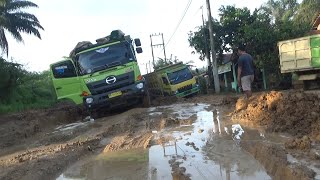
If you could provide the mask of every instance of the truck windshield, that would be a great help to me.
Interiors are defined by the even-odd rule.
[[[172,85],[180,83],[184,81],[189,80],[193,78],[193,76],[188,68],[185,68],[171,73],[167,73],[168,77],[170,81],[170,85],[171,83]]]
[[[79,59],[78,60],[82,75],[83,74],[88,74],[93,73],[98,71],[116,66],[125,64],[131,61],[135,60],[134,55],[130,48],[130,44],[123,42],[124,43],[115,44],[110,46],[104,47],[83,53],[79,55]]]

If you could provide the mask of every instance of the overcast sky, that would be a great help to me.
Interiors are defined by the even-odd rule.
[[[62,57],[68,55],[77,42],[87,40],[94,42],[97,38],[109,35],[112,30],[119,29],[134,38],[141,38],[144,53],[138,56],[138,61],[141,66],[142,73],[145,73],[145,64],[152,59],[149,34],[162,32],[166,43],[169,40],[183,13],[189,0],[105,0],[30,0],[39,5],[39,9],[28,9],[27,11],[36,14],[45,30],[41,32],[42,40],[38,40],[36,37],[24,35],[24,44],[19,44],[9,37],[9,57],[20,63],[26,65],[27,69],[33,71],[40,71],[48,69],[49,64],[61,60]],[[202,62],[198,59],[199,55],[191,55],[193,49],[189,47],[188,38],[188,32],[196,30],[196,27],[202,24],[200,7],[204,5],[205,20],[207,17],[205,0],[193,0],[187,13],[175,35],[166,48],[168,58],[172,54],[185,62],[192,60],[200,67],[205,66],[205,62]],[[211,0],[212,16],[217,17],[218,8],[222,5],[235,5],[238,7],[247,7],[252,10],[259,6],[267,0]],[[156,57],[164,58],[160,47],[154,50]],[[160,39],[154,38],[155,43],[158,43]]]

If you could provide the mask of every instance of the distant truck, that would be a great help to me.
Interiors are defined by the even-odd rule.
[[[142,53],[141,43],[139,39],[132,40],[129,36],[125,36],[123,32],[119,30],[111,31],[111,35],[97,40],[97,43],[93,44],[89,43],[78,43],[77,47],[72,52],[68,58],[50,65],[51,75],[58,100],[67,99],[72,101],[76,104],[83,104],[89,111],[103,108],[106,110],[117,106],[121,107],[140,102],[143,98],[144,94],[144,80],[140,72],[137,61],[136,53]]]
[[[300,38],[294,39],[278,42],[279,53],[280,59],[280,63],[281,73],[294,73],[298,81],[302,81],[305,89],[312,89],[320,87],[320,34],[316,34],[318,35],[313,35]]]
[[[182,63],[176,63],[178,64],[169,65],[160,69],[159,69],[154,72],[144,75],[149,93],[154,95],[175,96],[180,97],[184,97],[195,94],[199,93],[199,86],[196,82],[196,79],[191,72],[188,66]]]

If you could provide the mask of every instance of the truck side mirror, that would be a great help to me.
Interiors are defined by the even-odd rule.
[[[141,47],[137,47],[136,50],[137,53],[139,54],[143,52],[142,48]]]
[[[139,38],[135,38],[137,39],[134,39],[135,44],[138,48],[139,47],[141,46],[141,42]]]

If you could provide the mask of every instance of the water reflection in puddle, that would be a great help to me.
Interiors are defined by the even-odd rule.
[[[238,124],[229,124],[221,120],[222,113],[218,109],[208,110],[210,106],[205,104],[176,104],[178,105],[165,106],[154,108],[150,108],[147,112],[151,118],[155,118],[161,115],[163,111],[169,112],[168,117],[184,120],[193,117],[196,113],[196,119],[191,125],[187,125],[165,129],[159,131],[153,130],[155,141],[162,142],[157,145],[153,145],[147,150],[133,150],[122,152],[103,154],[94,159],[86,160],[77,163],[71,167],[57,179],[72,179],[76,178],[89,179],[174,179],[183,176],[187,180],[189,176],[192,179],[271,179],[258,162],[240,148],[238,144],[240,140],[248,138],[252,133],[243,128]],[[257,140],[264,140],[258,131],[255,131]]]
[[[56,127],[54,132],[52,133],[56,133],[59,132],[72,130],[74,129],[88,125],[89,122],[90,124],[89,120],[88,122],[78,122],[69,124],[63,125]]]

